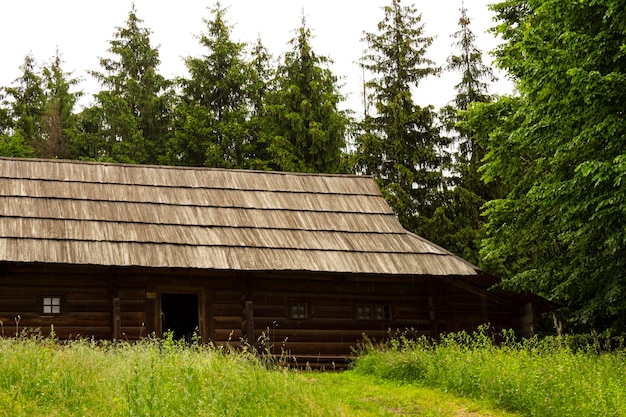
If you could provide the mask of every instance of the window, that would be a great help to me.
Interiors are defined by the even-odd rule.
[[[388,304],[356,304],[356,320],[366,320],[387,321],[391,320],[391,306]]]
[[[43,296],[42,299],[42,313],[45,315],[57,315],[61,314],[61,296]]]
[[[299,320],[308,319],[308,302],[291,302],[288,306],[289,319]]]
[[[391,309],[389,305],[376,305],[375,310],[375,320],[380,320],[384,321],[392,319],[391,318]]]
[[[371,305],[367,304],[361,304],[357,305],[357,319],[360,320],[371,320],[372,316]]]

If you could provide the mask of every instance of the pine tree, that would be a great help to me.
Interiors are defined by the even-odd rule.
[[[151,46],[150,39],[150,30],[141,26],[143,21],[138,17],[134,4],[127,18],[126,27],[118,27],[110,44],[111,58],[99,58],[103,72],[94,71],[90,73],[101,83],[103,89],[95,95],[96,104],[82,113],[84,150],[89,152],[91,158],[130,163],[155,164],[161,161],[169,131],[170,101],[169,82],[158,73],[159,59],[158,49]]]
[[[330,62],[329,58],[317,55],[311,47],[311,33],[303,16],[301,26],[290,43],[293,49],[285,54],[284,61],[279,65],[276,80],[276,88],[267,96],[266,117],[264,132],[271,160],[271,168],[288,171],[336,173],[341,169],[342,155],[349,118],[345,111],[339,110],[338,105],[343,99],[337,84],[337,79],[328,67]]]
[[[237,168],[245,168],[247,163],[246,148],[250,138],[248,132],[249,106],[249,84],[252,77],[250,68],[244,57],[245,44],[233,41],[231,37],[231,28],[225,18],[226,10],[218,1],[212,10],[213,20],[205,20],[207,32],[199,37],[200,44],[207,50],[202,58],[186,57],[185,63],[189,72],[189,78],[179,80],[181,92],[175,115],[175,135],[169,146],[170,162],[180,165]]]
[[[403,7],[400,0],[392,0],[391,5],[384,7],[384,18],[378,25],[378,33],[366,33],[363,39],[367,46],[366,53],[362,59],[362,67],[374,77],[365,83],[369,93],[369,100],[375,107],[375,114],[367,114],[361,125],[362,132],[355,142],[356,150],[354,158],[357,171],[376,177],[386,198],[406,228],[419,233],[424,219],[432,217],[436,208],[444,202],[447,185],[443,172],[449,158],[445,151],[447,140],[441,136],[436,123],[436,115],[432,106],[421,107],[414,102],[413,91],[427,77],[439,74],[440,69],[425,55],[434,38],[424,35],[424,27],[421,23],[421,16],[413,6]]]

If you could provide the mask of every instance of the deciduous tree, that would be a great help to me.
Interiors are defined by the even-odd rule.
[[[483,251],[485,258],[495,263],[510,288],[533,291],[566,304],[570,310],[572,323],[586,329],[626,331],[626,199],[626,119],[623,112],[626,107],[626,0],[603,1],[507,0],[492,6],[498,20],[497,32],[505,41],[496,51],[498,63],[514,77],[521,95],[516,117],[519,122],[514,131],[501,144],[493,143],[486,160],[485,175],[490,178],[503,177],[513,186],[507,196],[487,204],[488,236]]]

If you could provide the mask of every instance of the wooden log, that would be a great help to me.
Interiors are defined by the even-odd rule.
[[[120,303],[120,299],[121,298],[117,297],[113,299],[112,324],[112,340],[116,340],[120,339],[121,335],[121,318]]]

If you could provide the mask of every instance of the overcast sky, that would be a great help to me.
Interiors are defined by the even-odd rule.
[[[58,47],[64,61],[64,69],[83,79],[81,87],[88,95],[81,103],[88,104],[91,100],[90,94],[96,92],[99,87],[88,74],[87,70],[101,70],[98,58],[105,56],[116,27],[124,25],[133,0],[14,0],[0,0],[0,36],[1,42],[0,86],[7,86],[20,76],[19,68],[26,54],[32,52],[38,62],[50,61]],[[376,33],[376,26],[383,16],[382,6],[390,4],[390,0],[222,0],[222,5],[229,7],[226,17],[233,28],[233,40],[254,43],[259,35],[265,45],[276,58],[289,49],[288,43],[299,26],[303,11],[314,38],[312,42],[316,54],[328,56],[335,62],[331,70],[344,81],[343,93],[350,99],[344,106],[361,113],[362,75],[356,62],[362,55],[364,45],[360,42],[364,31]],[[161,60],[160,72],[166,77],[185,76],[186,71],[182,58],[186,56],[198,56],[204,53],[195,37],[206,30],[202,18],[212,18],[209,10],[214,4],[213,0],[202,1],[192,0],[134,0],[138,16],[152,32],[151,39],[153,46],[158,46]],[[430,58],[442,65],[453,50],[451,34],[457,30],[461,0],[403,0],[403,5],[414,4],[422,14],[426,35],[437,37],[429,52]],[[487,53],[498,43],[486,30],[493,26],[492,15],[487,6],[494,0],[466,0],[465,4],[486,63],[491,63],[492,59]],[[421,104],[432,104],[439,108],[454,97],[453,85],[457,82],[458,75],[449,74],[438,78],[429,78],[423,81],[416,100]],[[500,74],[500,81],[493,86],[491,93],[505,93],[511,91],[510,83]]]

